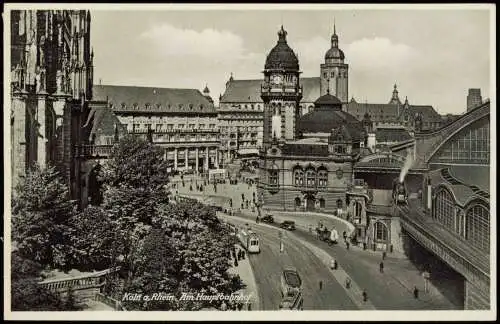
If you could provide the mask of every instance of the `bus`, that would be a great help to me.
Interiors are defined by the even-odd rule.
[[[249,253],[260,253],[260,248],[259,239],[257,235],[257,234],[250,230],[246,229],[240,229],[237,235],[238,239],[240,243],[248,252]]]

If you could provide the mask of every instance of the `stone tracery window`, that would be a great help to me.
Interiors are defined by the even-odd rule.
[[[269,173],[269,184],[273,186],[278,186],[279,182],[278,181],[279,177],[278,176],[278,170],[270,170]]]
[[[304,173],[302,169],[300,168],[296,168],[294,171],[294,185],[297,186],[303,186],[304,182]]]
[[[309,187],[316,187],[316,171],[313,169],[308,169],[306,172],[306,186]]]
[[[320,169],[318,173],[318,186],[321,187],[327,187],[328,183],[328,174],[327,170],[323,169]]]

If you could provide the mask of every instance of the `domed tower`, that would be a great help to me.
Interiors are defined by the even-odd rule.
[[[338,45],[338,37],[336,33],[336,28],[334,23],[334,32],[331,38],[331,48],[325,53],[325,63],[320,66],[321,75],[320,76],[321,81],[320,84],[320,95],[324,95],[329,91],[333,95],[340,99],[343,104],[348,103],[348,64],[343,63],[345,57],[343,52]]]
[[[302,88],[299,82],[299,62],[297,56],[288,45],[286,38],[287,34],[282,25],[278,35],[278,41],[275,47],[271,50],[266,59],[264,71],[264,81],[261,87],[261,97],[264,103],[263,144],[264,149],[268,148],[274,139],[280,141],[296,139],[296,122],[299,116],[299,103],[302,98]]]

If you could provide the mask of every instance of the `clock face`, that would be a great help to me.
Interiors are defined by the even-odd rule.
[[[273,83],[276,84],[280,84],[282,81],[282,77],[279,75],[274,75],[273,78]]]

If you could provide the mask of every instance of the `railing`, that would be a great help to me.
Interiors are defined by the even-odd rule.
[[[127,311],[127,309],[123,306],[121,302],[111,297],[105,295],[101,293],[97,293],[95,296],[95,301],[102,303],[118,311]]]
[[[293,85],[271,86],[268,84],[261,84],[261,93],[268,93],[266,94],[274,93],[279,91],[282,94],[288,94],[286,93],[292,94],[292,95],[296,93],[301,94],[303,93],[303,86],[301,85],[297,86]]]
[[[113,145],[82,145],[77,147],[77,155],[81,157],[103,158],[108,158],[111,154],[113,149]]]
[[[40,286],[49,290],[60,292],[70,289],[78,290],[94,288],[98,288],[104,285],[102,277],[110,273],[115,272],[120,269],[118,268],[104,270],[93,274],[69,278],[46,280],[39,283]]]
[[[170,129],[152,130],[152,134],[171,134],[190,133],[212,133],[217,134],[220,132],[216,129],[193,129],[187,128],[185,129]],[[130,134],[148,134],[148,130],[132,130],[127,132]]]

